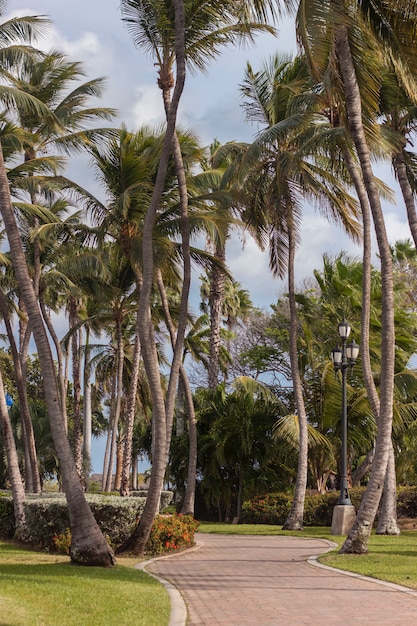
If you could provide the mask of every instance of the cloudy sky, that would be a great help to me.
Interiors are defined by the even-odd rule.
[[[53,23],[49,32],[40,45],[46,49],[57,48],[68,54],[72,60],[82,61],[88,78],[107,76],[107,85],[102,104],[119,109],[118,124],[123,122],[129,129],[135,130],[143,124],[157,124],[164,119],[160,92],[156,84],[156,70],[151,60],[135,48],[121,19],[118,0],[9,0],[8,10],[12,14],[33,14],[49,16]],[[239,94],[239,83],[243,80],[244,69],[248,60],[256,71],[273,52],[291,52],[295,50],[295,37],[293,23],[288,19],[278,25],[278,36],[264,35],[259,37],[255,46],[227,49],[217,61],[211,64],[207,74],[187,77],[186,87],[180,109],[180,119],[184,126],[192,128],[206,145],[216,138],[223,142],[234,140],[250,141],[257,129],[245,122]],[[237,238],[232,241],[228,251],[228,263],[233,274],[251,294],[253,301],[259,306],[269,306],[283,286],[271,277],[268,268],[267,255],[261,253],[250,239],[246,239],[243,251],[241,241]],[[307,209],[304,221],[302,241],[297,258],[297,275],[299,280],[311,273],[312,268],[320,268],[323,252],[352,251],[355,255],[360,252],[332,225],[321,220],[316,213]],[[386,220],[392,241],[409,236],[402,205],[386,207]],[[95,183],[92,172],[78,159],[71,166],[70,174],[91,190]],[[379,173],[384,180],[390,179],[390,168],[386,167]]]
[[[156,70],[151,60],[135,49],[121,20],[118,0],[9,0],[8,9],[11,16],[32,14],[49,16],[52,22],[51,28],[39,46],[46,50],[58,49],[67,54],[71,60],[83,62],[87,78],[107,77],[107,85],[102,102],[104,106],[114,107],[120,112],[116,124],[124,123],[129,130],[136,130],[143,124],[157,125],[164,119],[160,92],[156,84]],[[210,65],[208,72],[204,75],[188,76],[179,114],[182,125],[193,129],[205,144],[209,144],[216,138],[221,141],[251,141],[257,128],[245,123],[239,93],[239,85],[242,81],[245,67],[248,60],[256,71],[275,51],[290,53],[295,50],[295,37],[293,23],[286,19],[278,28],[278,36],[266,35],[259,37],[255,46],[225,50],[221,57]],[[266,254],[260,252],[252,241],[246,237],[243,250],[241,241],[236,237],[230,244],[227,255],[228,263],[233,275],[251,295],[256,306],[265,307],[274,302],[284,286],[270,276]],[[322,267],[323,252],[336,253],[344,249],[360,256],[360,251],[351,244],[340,230],[320,219],[315,212],[306,207],[302,231],[302,241],[296,260],[298,281],[310,275],[313,269]],[[385,210],[388,233],[392,242],[409,237],[404,208],[399,200],[398,206],[386,205]],[[94,175],[79,157],[71,164],[69,175],[91,190],[96,192]],[[390,168],[386,166],[377,172],[387,182],[391,181]]]

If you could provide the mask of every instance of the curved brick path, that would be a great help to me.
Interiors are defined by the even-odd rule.
[[[248,536],[199,534],[195,538],[203,545],[198,549],[150,562],[145,569],[172,583],[181,593],[186,604],[188,615],[187,625],[226,626],[338,626],[366,625],[411,626],[417,623],[417,592],[405,592],[403,588],[343,574],[331,569],[313,566],[307,559],[328,550],[328,545],[321,540],[284,536]],[[178,602],[174,603],[171,625],[179,626],[185,623],[185,613],[178,609]]]

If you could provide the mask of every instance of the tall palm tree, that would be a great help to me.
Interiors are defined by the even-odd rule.
[[[54,441],[61,466],[64,488],[66,493],[72,533],[71,556],[74,561],[82,563],[93,563],[107,566],[113,563],[113,555],[98,526],[87,503],[76,472],[74,460],[66,435],[59,390],[57,386],[54,364],[43,320],[39,311],[37,299],[29,272],[11,201],[10,192],[2,151],[0,148],[0,185],[1,211],[8,239],[12,259],[21,293],[34,333],[44,377],[45,393]],[[0,98],[8,107],[19,106],[24,103],[32,108],[33,114],[48,115],[48,108],[36,99],[21,92],[14,87],[2,86],[0,90]],[[6,68],[4,62],[8,57],[5,46],[0,54],[2,71]],[[2,41],[7,45],[10,41],[6,27]],[[15,36],[21,36],[19,29],[15,28]],[[18,46],[19,57],[22,53],[22,48]]]
[[[383,279],[383,302],[382,323],[383,369],[381,374],[384,384],[380,400],[380,412],[376,451],[371,479],[355,523],[342,549],[345,552],[366,552],[368,539],[381,495],[381,489],[389,455],[392,423],[394,340],[392,264],[382,208],[375,178],[372,171],[370,150],[365,130],[366,115],[373,111],[373,119],[378,108],[377,98],[380,86],[382,68],[388,64],[395,72],[410,95],[416,93],[414,44],[415,40],[415,3],[395,0],[388,3],[377,0],[371,3],[330,0],[319,2],[312,0],[301,0],[297,3],[297,35],[315,81],[330,81],[336,86],[340,97],[335,103],[346,108],[349,132],[358,158],[374,224],[380,256]],[[283,5],[292,12],[295,2],[283,0]]]
[[[246,38],[251,39],[255,30],[272,30],[252,19],[258,14],[265,20],[266,6],[274,8],[274,3],[257,1],[240,3],[228,2],[216,2],[213,7],[202,1],[196,4],[189,1],[174,0],[165,4],[157,1],[123,0],[121,4],[122,14],[137,46],[152,55],[158,67],[159,76],[158,83],[161,89],[166,113],[167,128],[154,191],[145,222],[143,238],[143,282],[140,301],[140,330],[143,356],[153,396],[153,411],[158,452],[154,456],[150,487],[145,510],[131,543],[139,553],[143,551],[158,506],[167,456],[167,445],[172,429],[175,396],[187,321],[187,305],[190,282],[189,235],[187,190],[180,149],[175,130],[178,106],[184,86],[186,66],[202,69],[208,60],[217,56],[221,46]],[[149,305],[153,279],[153,264],[152,233],[159,201],[162,196],[170,153],[174,156],[179,187],[182,220],[183,274],[183,286],[177,332],[166,401],[162,397],[158,372],[158,360],[154,344]],[[176,75],[174,80],[173,69],[175,63]]]
[[[290,529],[301,529],[303,525],[304,500],[307,480],[308,446],[307,420],[301,379],[298,364],[298,328],[294,273],[296,248],[298,243],[303,201],[309,200],[319,207],[322,212],[345,227],[351,236],[357,237],[360,230],[356,221],[356,207],[346,190],[343,181],[339,182],[332,173],[329,160],[323,148],[319,154],[311,149],[326,123],[322,118],[315,116],[315,112],[306,111],[303,102],[300,110],[295,109],[295,96],[310,83],[303,58],[298,58],[293,61],[287,57],[282,58],[277,55],[256,74],[249,65],[242,88],[248,120],[259,122],[264,126],[242,160],[241,173],[243,187],[248,195],[246,201],[248,208],[246,219],[251,220],[258,229],[260,243],[263,238],[269,240],[270,267],[275,275],[282,277],[288,272],[288,297],[290,312],[289,351],[294,398],[297,410],[300,434],[299,441],[299,461],[293,505],[284,527]]]

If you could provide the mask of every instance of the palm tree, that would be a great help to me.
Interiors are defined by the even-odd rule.
[[[378,435],[372,475],[356,521],[342,549],[343,552],[366,552],[368,538],[381,495],[381,487],[386,470],[390,447],[392,419],[394,359],[394,337],[392,264],[382,208],[376,182],[372,171],[370,150],[365,131],[365,112],[376,112],[378,107],[376,96],[379,92],[381,73],[387,59],[410,94],[416,93],[414,77],[415,62],[414,47],[415,35],[414,4],[395,1],[388,3],[377,1],[370,4],[359,2],[351,3],[344,0],[333,0],[317,3],[312,0],[299,0],[297,16],[297,33],[315,80],[334,82],[341,97],[336,102],[346,107],[349,131],[358,157],[372,215],[380,254],[383,281],[382,344],[383,362]],[[284,0],[284,5],[291,10],[295,7],[292,2]],[[362,53],[366,49],[366,62]]]
[[[186,66],[203,68],[207,60],[216,57],[221,46],[245,38],[251,39],[254,30],[272,30],[252,20],[256,14],[265,18],[265,6],[274,7],[272,2],[247,2],[237,5],[233,2],[216,2],[215,10],[204,2],[194,3],[174,0],[163,5],[157,1],[123,0],[121,4],[123,16],[137,46],[152,54],[158,67],[159,76],[158,83],[162,91],[166,114],[167,128],[151,203],[146,216],[143,237],[143,282],[140,300],[140,315],[139,324],[144,361],[153,397],[154,434],[156,443],[150,486],[146,506],[139,525],[132,538],[131,548],[134,544],[137,552],[143,551],[158,506],[167,457],[167,446],[172,429],[174,402],[187,322],[187,309],[190,278],[189,238],[187,191],[180,149],[176,134],[176,120],[179,101],[184,87]],[[172,152],[174,157],[179,187],[182,222],[183,272],[183,286],[175,347],[172,362],[166,404],[161,392],[157,354],[155,350],[149,306],[153,279],[153,266],[152,233],[159,202],[162,196],[169,158]],[[174,63],[176,67],[176,77],[172,76]]]
[[[308,445],[307,421],[298,362],[297,338],[298,328],[294,273],[295,251],[298,244],[302,202],[308,199],[318,205],[321,211],[342,224],[353,237],[358,237],[359,228],[355,221],[356,209],[344,186],[331,174],[330,161],[323,150],[319,155],[310,149],[325,124],[324,120],[305,110],[303,101],[301,111],[295,108],[295,95],[308,86],[309,80],[304,60],[300,58],[293,61],[277,55],[256,74],[249,65],[242,88],[248,120],[261,122],[264,127],[243,158],[241,168],[241,184],[247,195],[246,201],[248,208],[246,219],[258,228],[260,243],[263,239],[269,238],[270,267],[275,275],[283,277],[286,270],[288,275],[288,299],[290,310],[289,352],[294,396],[300,432],[299,443],[299,464],[293,504],[284,528],[301,529],[303,525],[304,498],[307,480]]]
[[[244,490],[249,481],[249,477],[255,473],[257,469],[270,462],[273,450],[272,427],[277,417],[283,410],[282,404],[267,386],[247,377],[240,377],[232,382],[232,390],[227,393],[224,384],[219,384],[215,390],[200,390],[199,399],[198,420],[202,430],[206,427],[208,431],[206,436],[200,431],[203,440],[200,445],[202,458],[207,455],[210,459],[202,467],[203,481],[200,489],[217,491],[219,515],[222,508],[227,508],[226,514],[236,523],[240,521]]]
[[[71,556],[74,561],[82,563],[92,563],[106,566],[113,563],[113,555],[97,524],[85,499],[76,471],[73,457],[66,434],[59,390],[57,386],[54,364],[43,320],[40,314],[33,284],[29,272],[12,205],[2,150],[0,150],[0,185],[1,211],[10,247],[11,255],[22,298],[25,304],[36,341],[44,378],[46,400],[55,444],[60,463],[67,500],[72,534]],[[48,108],[37,100],[13,88],[1,86],[1,99],[9,106],[25,104],[32,107],[32,113],[42,115],[48,114]],[[1,55],[3,72],[5,68],[4,61],[7,57],[7,50],[3,47]],[[7,22],[3,39],[8,44],[11,38],[7,36]],[[15,37],[20,35],[19,29],[15,28]],[[22,53],[22,48],[18,48],[18,58]]]

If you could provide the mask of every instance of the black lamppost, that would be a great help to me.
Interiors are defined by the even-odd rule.
[[[332,352],[332,359],[335,372],[341,371],[342,375],[342,405],[341,428],[342,432],[341,465],[341,487],[338,505],[352,505],[350,498],[348,489],[347,470],[347,411],[346,384],[347,370],[352,369],[358,357],[359,351],[359,345],[353,341],[347,345],[347,340],[350,334],[351,328],[350,324],[345,319],[343,322],[339,323],[338,330],[342,343],[342,349],[338,345]]]

